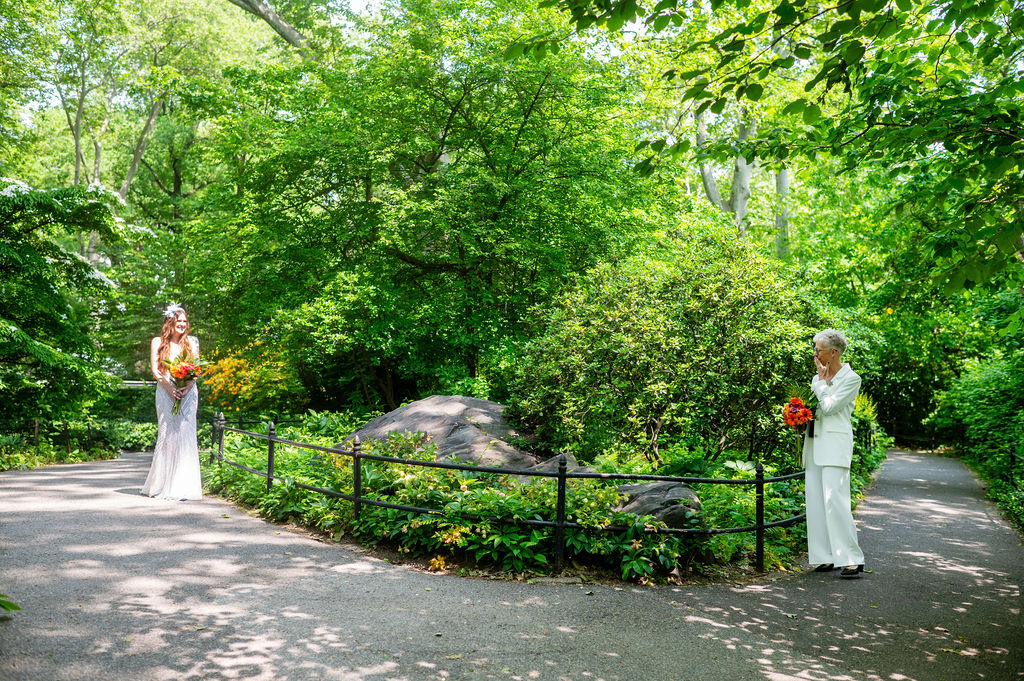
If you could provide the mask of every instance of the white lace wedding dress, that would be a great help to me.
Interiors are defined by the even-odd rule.
[[[197,425],[198,389],[194,386],[182,401],[181,408],[177,415],[171,413],[175,399],[159,385],[156,390],[156,406],[158,418],[158,437],[150,470],[141,492],[144,495],[161,499],[186,500],[197,500],[203,498],[197,437]]]

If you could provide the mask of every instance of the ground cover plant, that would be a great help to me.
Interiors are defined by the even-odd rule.
[[[121,450],[145,448],[139,445],[147,445],[151,450],[157,430],[154,424],[140,424],[128,421],[102,421],[87,417],[54,422],[48,421],[42,422],[37,443],[34,423],[24,423],[21,428],[8,428],[8,432],[0,434],[0,470],[25,470],[55,463],[73,463],[116,458]]]
[[[435,514],[363,504],[359,521],[354,518],[352,502],[301,488],[297,483],[352,495],[353,484],[350,445],[340,445],[337,452],[319,452],[278,443],[275,447],[275,475],[281,478],[267,491],[265,479],[237,467],[204,461],[204,480],[208,490],[256,509],[263,517],[276,522],[292,522],[317,530],[335,539],[348,535],[369,546],[392,548],[401,556],[429,561],[434,569],[470,564],[517,574],[545,574],[553,570],[555,557],[554,528],[525,525],[524,520],[555,521],[556,481],[550,478],[528,479],[479,471],[458,471],[363,460],[361,473],[363,497],[393,504],[443,511]],[[570,479],[566,489],[567,519],[584,527],[566,532],[566,559],[575,565],[610,570],[623,580],[648,581],[663,579],[676,568],[699,570],[715,565],[751,562],[754,549],[753,533],[679,537],[652,533],[658,522],[616,510],[621,500],[613,482]],[[695,485],[704,510],[692,515],[692,527],[739,527],[755,524],[754,485]],[[360,420],[351,415],[310,412],[301,422],[276,428],[280,438],[335,448]],[[697,453],[678,448],[666,453],[663,474],[752,480],[754,464],[742,459],[711,463]],[[800,525],[770,529],[766,538],[766,566],[788,570],[799,559],[805,540],[804,528]],[[420,434],[395,435],[387,442],[365,442],[363,452],[415,461],[433,461],[435,445]],[[766,520],[772,521],[800,514],[802,506],[802,480],[770,484],[765,491]],[[267,441],[229,432],[224,439],[224,457],[257,470],[266,470]],[[856,442],[854,488],[861,489],[891,442],[880,432],[870,448],[865,438]],[[651,473],[649,462],[639,454],[625,462],[607,455],[594,463],[603,472]],[[793,460],[764,468],[768,477],[797,469]],[[863,423],[873,423],[865,407],[860,410]],[[623,527],[621,531],[603,531],[610,527]]]

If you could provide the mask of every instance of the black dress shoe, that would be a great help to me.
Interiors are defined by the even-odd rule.
[[[835,568],[834,564],[822,564],[813,569],[816,572],[829,572],[834,570]]]
[[[840,573],[840,577],[850,579],[858,578],[863,571],[865,565],[861,564],[853,568],[847,567],[843,568]]]

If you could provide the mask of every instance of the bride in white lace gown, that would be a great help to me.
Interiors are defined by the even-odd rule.
[[[201,500],[202,490],[196,424],[198,401],[198,393],[194,381],[178,390],[162,362],[166,359],[173,359],[183,354],[199,359],[199,341],[189,334],[190,327],[185,310],[180,305],[174,304],[167,308],[161,335],[151,340],[151,369],[158,383],[156,391],[156,406],[158,418],[158,437],[150,470],[141,493],[155,498],[179,500]],[[181,399],[182,403],[178,414],[172,414],[175,399]]]

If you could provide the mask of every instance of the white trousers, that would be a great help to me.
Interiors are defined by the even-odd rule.
[[[864,556],[857,539],[857,533],[851,510],[850,473],[848,468],[836,466],[818,466],[812,461],[807,461],[806,472],[805,497],[807,517],[808,556],[811,565],[832,564],[839,566],[864,564]]]

